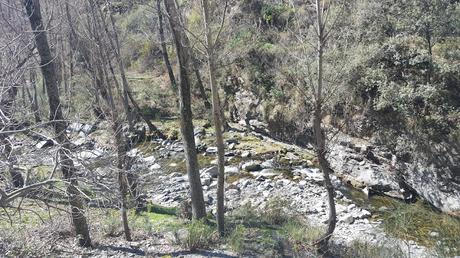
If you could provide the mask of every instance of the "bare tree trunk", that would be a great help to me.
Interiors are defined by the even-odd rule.
[[[427,83],[431,83],[433,71],[433,59],[432,48],[433,50],[432,36],[430,30],[427,30],[425,34],[425,38],[429,55],[429,60],[427,66],[428,66],[427,73],[427,80],[426,78]]]
[[[110,81],[106,66],[109,65],[112,72],[113,80],[116,81],[115,75],[109,59],[107,47],[102,41],[98,34],[99,30],[105,29],[109,38],[107,27],[100,12],[98,12],[100,16],[97,15],[95,9],[98,7],[93,0],[89,0],[90,7],[95,27],[94,35],[93,36],[98,44],[99,58],[100,56],[99,63],[96,64],[98,73],[94,76],[97,77],[97,87],[101,94],[101,95],[108,105],[111,111],[112,129],[114,134],[117,151],[117,158],[118,180],[120,195],[121,206],[120,209],[122,223],[126,241],[132,241],[131,232],[129,226],[127,214],[127,205],[128,183],[126,172],[126,170],[129,166],[126,153],[128,148],[127,143],[124,139],[121,122],[116,107],[112,90],[110,86]],[[100,28],[102,21],[104,28]],[[104,85],[104,77],[106,82]],[[113,49],[113,44],[111,46]],[[109,40],[111,42],[110,37]]]
[[[328,243],[335,229],[336,223],[336,213],[334,197],[334,189],[329,175],[333,172],[326,158],[326,136],[322,126],[322,104],[323,98],[322,94],[323,82],[323,53],[326,39],[324,31],[324,24],[322,19],[322,15],[324,11],[324,2],[322,5],[321,0],[316,0],[317,22],[317,33],[318,37],[317,50],[317,90],[315,100],[316,102],[314,116],[314,133],[316,144],[316,153],[319,160],[319,164],[324,176],[325,186],[328,194],[329,212],[328,226],[324,235],[319,238],[318,245],[319,252],[326,253],[328,250]]]
[[[163,15],[161,7],[161,0],[156,0],[156,4],[158,12],[159,33],[160,40],[160,44],[162,49],[162,53],[166,68],[167,68],[168,74],[171,84],[172,89],[176,94],[177,92],[177,85],[172,66],[170,62],[166,44],[165,39],[164,30],[163,19]]]
[[[188,53],[187,53],[190,64],[186,64],[191,66],[192,68],[196,78],[197,82],[195,86],[197,87],[200,93],[199,96],[203,101],[205,108],[211,110],[211,104],[208,99],[206,93],[202,80],[201,75],[199,70],[198,61],[193,50],[191,46],[190,41],[186,33],[184,33],[182,42],[183,46]],[[178,12],[178,21],[181,26],[183,26],[182,18],[180,14]],[[178,1],[174,1],[176,6]]]
[[[39,111],[37,95],[36,82],[36,77],[35,72],[36,71],[32,70],[30,72],[29,83],[26,89],[29,100],[31,104],[31,110],[33,113],[36,124],[37,123],[41,122],[40,114]],[[32,90],[33,92],[30,91]]]
[[[126,154],[127,150],[126,148],[127,144],[123,141],[123,137],[122,126],[117,117],[114,117],[113,126],[113,130],[115,134],[115,137],[117,149],[117,154],[118,158],[117,162],[118,174],[118,181],[120,189],[121,205],[121,210],[122,222],[126,241],[132,241],[131,232],[129,226],[127,214],[127,209],[128,211],[127,205],[128,183],[128,179],[126,173],[126,167],[125,167],[128,163],[126,159],[128,158]]]
[[[40,58],[40,63],[42,72],[46,86],[46,90],[48,97],[50,109],[50,120],[55,121],[53,124],[57,141],[63,146],[59,151],[60,164],[64,178],[68,181],[67,193],[71,209],[71,213],[73,224],[81,246],[91,246],[91,241],[88,226],[84,212],[84,206],[78,188],[78,183],[73,162],[68,153],[70,143],[65,133],[66,125],[63,118],[57,83],[56,71],[46,35],[46,31],[44,27],[40,10],[40,4],[39,0],[24,0],[24,4],[35,38],[36,45]]]
[[[182,138],[184,146],[186,159],[186,164],[191,191],[192,209],[193,217],[196,219],[200,219],[205,217],[206,213],[202,187],[199,173],[196,147],[194,139],[191,103],[191,96],[188,69],[187,65],[190,65],[190,49],[184,48],[185,37],[185,33],[180,23],[179,15],[174,0],[165,0],[164,3],[169,16],[170,26],[173,32],[174,39],[179,63],[180,84],[179,91],[180,99],[179,103],[180,105],[181,127]]]
[[[134,126],[133,115],[130,109],[128,93],[129,89],[128,83],[125,72],[124,65],[123,61],[121,57],[120,48],[118,37],[118,35],[112,14],[112,10],[109,10],[109,14],[113,32],[113,37],[109,32],[107,24],[105,22],[102,14],[100,8],[97,7],[101,17],[102,25],[106,33],[110,44],[112,49],[114,49],[115,55],[118,65],[121,76],[122,82],[122,95],[123,107],[124,107],[127,120],[130,130],[133,130]],[[111,6],[108,7],[111,8]]]
[[[210,110],[211,108],[211,104],[208,99],[206,93],[204,86],[202,81],[200,71],[199,73],[198,61],[194,55],[194,54],[191,48],[190,48],[192,64],[193,70],[195,74],[196,78],[197,81],[196,86],[200,92],[200,96],[203,101],[205,108]],[[189,46],[190,46],[190,44],[186,44]]]
[[[202,4],[206,37],[206,54],[208,65],[208,72],[210,80],[210,85],[212,93],[212,108],[215,131],[216,139],[216,144],[218,151],[218,173],[217,196],[217,221],[219,233],[223,237],[225,230],[224,212],[225,214],[224,199],[224,182],[225,176],[224,172],[225,160],[224,158],[225,154],[225,146],[224,146],[221,116],[222,115],[220,103],[219,92],[216,80],[215,49],[212,37],[212,32],[210,26],[210,22],[209,5],[208,0],[202,0]]]
[[[13,147],[11,142],[8,138],[6,134],[0,134],[0,156],[6,161],[8,161],[8,171],[10,175],[12,184],[15,188],[19,188],[24,186],[24,179],[21,173],[13,168],[17,161],[13,153]],[[6,130],[11,125],[8,123],[14,123],[12,117],[12,107],[15,99],[17,95],[17,86],[11,86],[7,88],[6,92],[2,92],[2,97],[0,100],[0,109],[2,112],[1,114],[2,116],[0,120],[0,130]]]
[[[123,92],[123,100],[125,108],[128,108],[127,112],[128,124],[130,124],[131,130],[133,125],[133,120],[132,113],[129,109],[129,105],[128,101],[130,100],[137,112],[142,118],[146,123],[151,133],[155,133],[157,137],[162,138],[166,138],[156,126],[143,114],[141,109],[137,102],[133,96],[126,76],[125,69],[123,61],[121,57],[121,50],[119,41],[118,34],[112,12],[110,9],[109,14],[112,28],[113,32],[113,37],[115,44],[112,43],[112,38],[104,21],[103,24],[110,42],[112,46],[116,49],[115,53],[118,64],[120,71],[122,80]]]

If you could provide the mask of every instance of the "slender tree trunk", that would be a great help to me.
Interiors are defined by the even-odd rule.
[[[206,93],[202,80],[201,75],[199,70],[198,61],[193,50],[191,46],[190,41],[186,33],[184,32],[182,43],[186,51],[188,51],[187,55],[190,63],[186,65],[191,65],[192,68],[196,78],[197,82],[195,86],[197,87],[200,93],[199,96],[203,101],[203,103],[206,109],[211,110],[211,104],[208,99]],[[182,27],[184,23],[180,14],[178,12],[178,25],[179,23]],[[177,1],[173,1],[175,2],[175,6],[177,5]]]
[[[31,104],[31,110],[33,113],[36,124],[37,123],[41,122],[41,118],[40,117],[38,103],[37,98],[36,79],[35,71],[31,70],[30,72],[29,83],[26,89],[29,100]],[[30,91],[32,90],[33,92]]]
[[[156,2],[158,13],[159,33],[160,40],[160,44],[162,49],[162,53],[166,68],[167,68],[168,74],[171,84],[172,89],[176,94],[177,92],[177,85],[172,66],[170,62],[166,44],[164,32],[163,17],[163,15],[161,7],[161,0],[156,0]]]
[[[431,33],[429,29],[427,29],[426,36],[425,35],[429,56],[427,76],[427,83],[431,83],[433,71],[433,64],[432,47],[433,49],[432,37]]]
[[[0,155],[4,160],[8,162],[8,171],[10,175],[12,184],[15,188],[19,188],[24,186],[24,179],[21,173],[13,168],[17,161],[15,156],[14,156],[12,143],[8,138],[6,134],[0,134]],[[12,109],[14,101],[17,95],[17,87],[11,86],[4,92],[2,92],[2,97],[0,100],[0,108],[2,112],[2,119],[0,119],[0,130],[8,130],[8,126],[9,127],[15,124],[12,118]]]
[[[103,18],[100,8],[98,8],[103,26],[108,38],[108,40],[115,53],[115,57],[117,61],[122,81],[122,98],[123,104],[125,111],[128,124],[131,131],[133,130],[134,126],[133,115],[130,109],[129,103],[129,99],[128,95],[129,87],[125,72],[124,65],[123,61],[121,57],[120,48],[118,37],[118,35],[111,10],[109,10],[109,16],[113,32],[113,37],[109,32],[108,27]],[[111,8],[111,6],[108,7]]]
[[[319,238],[318,245],[319,252],[326,253],[328,250],[328,243],[335,229],[336,223],[336,213],[334,197],[334,189],[329,175],[333,172],[326,158],[326,136],[322,126],[322,104],[323,98],[322,94],[323,82],[323,54],[325,42],[324,28],[324,24],[322,19],[322,15],[324,11],[324,3],[321,3],[321,0],[316,0],[317,22],[317,32],[318,36],[317,51],[317,90],[315,100],[316,102],[314,116],[314,133],[316,144],[316,153],[318,157],[320,167],[324,176],[325,187],[328,193],[329,213],[328,226],[324,235]]]
[[[210,26],[210,22],[209,5],[208,0],[202,0],[202,4],[205,30],[206,36],[206,49],[208,68],[209,80],[212,93],[212,109],[216,139],[216,144],[218,151],[218,173],[217,196],[217,222],[220,235],[223,236],[225,231],[224,215],[225,211],[224,202],[224,181],[225,177],[224,172],[224,165],[225,148],[224,146],[221,116],[222,115],[221,110],[218,86],[216,82],[215,49],[212,37],[212,32]]]
[[[208,99],[206,93],[204,86],[202,81],[200,71],[199,73],[198,61],[194,55],[194,54],[191,48],[189,48],[191,53],[191,58],[193,70],[195,74],[197,82],[196,85],[200,93],[200,96],[203,101],[204,105],[206,109],[211,110],[211,104]],[[190,44],[187,45],[190,46]]]
[[[62,113],[61,105],[59,95],[57,82],[55,65],[51,53],[42,19],[39,0],[24,0],[24,4],[35,38],[37,48],[40,58],[40,63],[42,72],[46,86],[46,90],[48,97],[50,109],[50,121],[56,120],[53,124],[57,140],[63,147],[59,150],[60,166],[64,177],[68,183],[67,192],[71,209],[71,213],[73,224],[81,246],[91,246],[91,242],[88,225],[84,213],[84,205],[78,189],[78,183],[73,162],[68,153],[70,143],[65,133],[66,127]]]
[[[190,65],[190,50],[185,48],[184,49],[185,33],[180,23],[179,16],[174,0],[165,0],[164,3],[169,16],[170,26],[173,32],[174,39],[178,58],[179,66],[180,83],[179,92],[180,98],[179,103],[180,109],[182,138],[185,151],[187,171],[191,190],[192,209],[193,217],[196,219],[200,219],[205,217],[206,213],[202,187],[199,173],[196,149],[194,138],[191,104],[191,97],[189,75],[187,66]]]
[[[111,10],[109,13],[112,28],[113,32],[113,38],[116,44],[113,44],[111,36],[105,23],[103,24],[110,42],[111,46],[116,49],[115,53],[118,64],[120,71],[122,80],[123,92],[123,100],[125,108],[128,108],[127,113],[128,123],[131,129],[133,128],[133,120],[132,113],[129,109],[129,102],[130,100],[138,114],[146,123],[151,133],[155,133],[157,137],[165,139],[165,137],[157,127],[143,114],[141,109],[137,102],[134,98],[131,91],[126,75],[125,70],[124,63],[121,57],[121,50],[117,30],[115,25],[115,21],[113,17]]]
[[[115,137],[117,149],[117,154],[118,158],[117,162],[118,174],[118,181],[120,189],[121,205],[121,210],[122,222],[126,241],[132,241],[131,232],[129,226],[127,214],[128,207],[127,206],[127,198],[129,186],[128,185],[128,178],[126,172],[127,168],[125,167],[128,163],[126,154],[127,150],[126,148],[127,144],[123,140],[122,124],[117,120],[118,118],[114,116],[113,126],[113,130],[115,133]]]
[[[99,59],[99,63],[96,64],[98,72],[97,79],[97,87],[101,94],[101,95],[108,105],[111,111],[112,130],[114,134],[117,151],[117,158],[118,180],[120,195],[120,210],[122,223],[126,241],[132,241],[131,232],[129,226],[127,214],[127,205],[128,183],[126,172],[126,170],[129,166],[126,153],[127,153],[128,147],[127,143],[124,139],[121,120],[117,111],[108,73],[106,68],[108,64],[115,82],[116,78],[108,56],[107,46],[104,44],[99,36],[98,31],[104,29],[109,37],[107,26],[102,20],[103,18],[100,12],[97,13],[101,16],[97,16],[95,9],[98,7],[93,0],[89,0],[90,7],[95,27],[95,31],[93,32],[93,36],[98,44]],[[101,21],[104,28],[101,28]],[[113,43],[110,47],[114,48]],[[109,40],[111,42],[110,37]]]

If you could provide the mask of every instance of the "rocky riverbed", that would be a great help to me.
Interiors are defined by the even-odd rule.
[[[226,133],[226,162],[225,171],[226,177],[225,198],[227,214],[246,206],[262,212],[271,200],[280,199],[286,202],[287,212],[303,218],[316,227],[325,227],[328,216],[327,195],[323,185],[323,177],[316,165],[312,150],[276,141],[258,133],[245,131],[235,125],[236,129]],[[349,140],[340,142],[332,148],[331,155],[332,164],[338,173],[332,176],[336,192],[338,223],[333,238],[334,243],[339,246],[347,246],[355,241],[359,241],[392,247],[397,246],[411,257],[435,257],[430,249],[411,241],[391,237],[383,230],[380,212],[388,207],[372,203],[372,196],[367,196],[370,190],[377,193],[404,199],[405,195],[391,178],[382,178],[378,172],[390,167],[389,161],[381,162],[382,158],[372,153],[370,148],[356,145]],[[134,161],[130,171],[138,176],[139,184],[143,198],[150,203],[171,207],[180,207],[189,196],[189,189],[182,144],[176,137],[177,133],[173,129],[169,140],[149,139],[136,146],[128,153]],[[115,206],[117,193],[116,181],[113,176],[115,156],[111,146],[113,139],[102,130],[68,131],[74,144],[75,162],[83,179],[81,186],[91,185],[95,197],[89,202],[90,206]],[[216,204],[217,173],[216,164],[216,149],[213,145],[213,130],[204,124],[195,128],[195,138],[199,152],[200,174],[208,211],[215,214]],[[26,168],[18,165],[18,169],[38,174],[42,168],[51,169],[54,165],[53,154],[57,149],[50,144],[37,144],[34,150],[26,152],[17,160],[21,164],[28,164]],[[170,130],[176,125],[168,124],[162,129]],[[391,161],[391,156],[387,156],[387,160]],[[118,251],[113,255],[121,255]]]
[[[287,201],[293,212],[308,219],[314,226],[324,226],[328,217],[327,195],[323,185],[323,178],[313,159],[309,150],[275,141],[256,133],[249,133],[232,131],[227,136],[227,147],[225,172],[227,178],[225,195],[226,207],[228,213],[245,205],[250,205],[255,209],[263,210],[269,201],[275,198],[279,198]],[[151,202],[173,207],[179,207],[183,201],[187,199],[189,194],[188,179],[183,166],[183,150],[180,141],[163,141],[151,146],[156,150],[151,153],[145,153],[134,151],[138,157],[143,156],[138,161],[138,169],[147,168],[141,181],[153,182],[154,187],[148,187],[146,197]],[[433,257],[428,249],[413,242],[390,237],[382,229],[380,220],[368,210],[356,204],[348,193],[351,187],[334,175],[333,180],[336,190],[338,222],[333,241],[339,245],[347,245],[356,240],[379,244],[397,245],[413,257]],[[216,151],[211,142],[209,146],[204,144],[212,132],[208,133],[202,128],[198,128],[195,132],[203,152],[198,155],[203,167],[200,171],[203,188],[208,211],[215,213],[216,205],[217,171],[215,155]],[[177,162],[169,162],[170,158]]]

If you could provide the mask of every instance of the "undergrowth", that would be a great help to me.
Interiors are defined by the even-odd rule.
[[[407,240],[411,240],[428,247],[436,249],[440,255],[444,255],[451,256],[460,255],[460,220],[437,211],[421,201],[418,201],[416,204],[408,205],[403,203],[397,204],[389,211],[383,215],[383,224],[385,231],[396,237]]]

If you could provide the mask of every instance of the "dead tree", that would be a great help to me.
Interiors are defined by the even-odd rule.
[[[64,177],[68,184],[67,193],[71,210],[72,221],[81,246],[91,246],[91,240],[88,226],[84,212],[84,205],[78,189],[78,183],[73,162],[68,152],[69,151],[70,143],[66,135],[66,124],[62,112],[58,89],[56,69],[47,39],[46,30],[42,19],[39,0],[24,0],[24,4],[35,39],[36,46],[40,57],[40,65],[45,84],[48,97],[50,113],[50,120],[54,121],[53,125],[57,141],[61,144],[59,155],[61,170]]]
[[[103,26],[103,18],[100,12],[97,11],[99,8],[93,0],[88,0],[89,4],[89,11],[91,15],[89,21],[93,26],[89,32],[89,36],[95,40],[97,51],[93,55],[93,60],[95,67],[94,79],[96,88],[108,106],[110,117],[112,124],[112,129],[114,134],[117,157],[118,182],[120,195],[120,212],[126,241],[132,241],[131,232],[129,226],[127,214],[127,197],[129,189],[128,179],[126,171],[129,167],[129,160],[127,154],[128,148],[128,144],[123,133],[123,126],[122,120],[118,112],[117,107],[111,85],[111,82],[116,82],[116,77],[112,69],[112,78],[109,77],[109,73],[107,70],[107,66],[111,66],[109,58],[109,53],[107,43],[100,36],[98,32],[104,30]],[[121,101],[119,96],[118,103]]]

